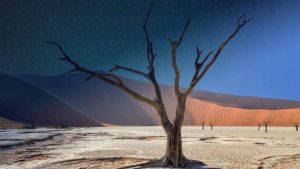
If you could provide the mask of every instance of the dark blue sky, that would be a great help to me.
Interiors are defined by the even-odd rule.
[[[192,16],[192,22],[188,31],[178,52],[178,62],[182,73],[181,86],[186,86],[189,82],[193,72],[193,60],[195,56],[195,45],[206,51],[216,49],[221,42],[234,30],[238,16],[244,12],[256,18],[245,27],[225,49],[216,63],[197,87],[196,89],[243,95],[300,100],[300,80],[299,76],[300,68],[300,0],[271,0],[267,1],[249,0],[231,0],[223,1],[219,0],[163,1],[128,1],[122,0],[110,1],[66,0],[62,1],[46,0],[0,0],[0,72],[9,74],[24,73],[55,75],[59,74],[70,68],[68,64],[60,62],[57,58],[61,54],[54,48],[43,42],[47,40],[56,41],[62,44],[67,52],[77,61],[92,69],[107,70],[115,64],[119,64],[145,70],[146,63],[145,52],[145,39],[141,26],[150,3],[154,2],[154,8],[149,23],[149,32],[152,38],[157,56],[155,65],[159,83],[172,84],[174,76],[171,65],[170,46],[167,40],[168,37],[176,38],[181,30],[186,19]],[[121,74],[129,77],[139,79],[126,74]]]

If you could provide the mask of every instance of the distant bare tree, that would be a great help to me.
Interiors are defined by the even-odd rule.
[[[258,112],[256,116],[257,125],[258,127],[258,131],[260,131],[261,126],[263,123],[262,115],[261,112]]]
[[[200,114],[200,123],[202,127],[202,131],[203,130],[205,129],[206,117],[205,112],[201,113]]]
[[[265,125],[265,133],[269,132],[268,131],[268,127],[272,121],[272,119],[275,117],[272,115],[268,115],[264,118],[263,123],[264,127]]]
[[[297,132],[298,132],[299,123],[294,123],[294,126]]]
[[[262,124],[258,123],[258,132],[260,129],[261,125]]]
[[[205,128],[205,121],[203,121],[201,122],[202,128],[203,131]]]
[[[212,121],[210,121],[208,122],[211,129],[212,130],[213,130],[214,124],[214,122]]]
[[[295,128],[298,133],[299,124],[300,122],[300,114],[299,113],[295,114],[297,113],[292,113],[290,116],[290,120],[293,125]]]
[[[100,73],[83,67],[69,56],[64,50],[62,46],[55,42],[46,42],[57,47],[63,55],[63,57],[58,58],[74,66],[73,69],[61,75],[63,76],[75,72],[82,72],[88,75],[86,81],[95,78],[102,80],[120,89],[137,100],[145,103],[151,106],[156,110],[161,122],[163,128],[167,136],[167,142],[165,154],[161,162],[166,166],[169,165],[177,167],[186,165],[187,160],[183,154],[182,145],[181,130],[184,118],[186,102],[187,98],[198,83],[200,81],[215,62],[224,48],[248,22],[250,22],[253,18],[247,19],[245,13],[238,18],[236,27],[226,40],[221,43],[215,53],[212,51],[202,58],[201,56],[203,51],[196,47],[196,55],[194,65],[195,70],[189,85],[184,92],[182,90],[179,83],[180,79],[180,72],[177,63],[177,51],[186,33],[191,20],[192,19],[188,19],[182,31],[176,40],[169,39],[171,46],[172,65],[175,74],[174,87],[177,100],[176,113],[174,121],[172,121],[168,118],[164,102],[162,97],[160,88],[155,75],[154,62],[156,55],[154,52],[153,44],[148,33],[147,25],[153,5],[152,4],[147,14],[143,27],[147,43],[147,54],[146,56],[148,64],[148,71],[145,73],[141,71],[123,66],[117,65],[111,69],[109,73]],[[139,75],[150,81],[153,86],[155,93],[155,99],[150,99],[140,94],[126,86],[121,78],[111,72],[121,70]]]
[[[30,124],[27,124],[22,127],[25,129],[36,129],[36,126],[31,114],[29,114],[29,118]]]
[[[269,132],[268,131],[268,127],[271,121],[264,121],[263,123],[265,127],[265,133]]]

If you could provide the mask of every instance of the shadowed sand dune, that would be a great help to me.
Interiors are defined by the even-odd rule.
[[[45,90],[19,79],[15,78],[11,76],[0,74],[0,116],[15,121],[25,123],[31,123],[32,120],[36,125],[43,126],[51,126],[60,125],[62,121],[65,125],[73,126],[102,126],[102,124],[84,114],[62,100],[55,96]]]
[[[79,73],[75,73],[67,76],[62,79],[57,76],[21,75],[10,76],[2,75],[0,80],[6,82],[1,84],[0,92],[4,93],[0,102],[1,108],[0,115],[4,117],[18,121],[31,117],[38,117],[44,124],[52,120],[51,124],[56,123],[63,119],[68,119],[74,122],[67,125],[74,126],[92,126],[99,125],[99,122],[114,125],[159,125],[160,121],[154,110],[149,106],[133,99],[129,96],[118,89],[102,81],[95,79],[88,81],[84,81],[85,75]],[[187,104],[187,111],[184,122],[185,125],[198,125],[203,121],[208,122],[212,122],[216,125],[239,126],[243,126],[256,125],[265,121],[271,121],[270,125],[292,125],[293,118],[298,120],[300,112],[300,101],[293,101],[237,96],[213,93],[203,91],[199,92],[195,91],[189,98]],[[165,85],[161,85],[163,98],[170,118],[174,119],[176,100],[173,88]],[[153,88],[149,83],[123,78],[124,82],[131,88],[141,93],[148,98],[154,98]],[[7,102],[8,97],[11,101]]]
[[[153,108],[145,104],[135,100],[117,88],[97,79],[93,79],[89,81],[84,81],[86,76],[80,73],[79,73],[69,75],[62,79],[57,76],[43,76],[29,75],[17,76],[24,80],[48,91],[49,91],[82,112],[84,112],[98,121],[116,125],[159,125],[160,121]],[[151,85],[147,83],[124,78],[123,77],[125,83],[131,88],[149,98],[154,98],[154,93]],[[174,118],[171,112],[175,112],[175,103],[176,99],[174,96],[173,88],[166,86],[162,86],[163,96],[166,103],[166,107],[171,118]],[[185,124],[193,125],[193,120],[188,114],[185,120]]]

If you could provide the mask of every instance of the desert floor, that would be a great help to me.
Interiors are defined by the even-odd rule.
[[[0,130],[0,168],[10,169],[23,168],[57,169],[58,168],[97,168],[101,169],[122,168],[151,168],[150,166],[159,165],[154,161],[159,158],[164,154],[166,138],[161,127],[104,127],[102,128],[73,128],[64,130],[60,129],[39,129],[31,130],[27,129],[17,130]],[[190,159],[200,161],[206,164],[203,168],[283,168],[281,169],[291,168],[300,169],[300,131],[298,134],[293,127],[285,128],[276,128],[270,127],[268,133],[264,133],[263,126],[259,132],[256,127],[216,127],[211,131],[207,126],[203,131],[201,127],[183,127],[183,148],[186,157]],[[199,165],[195,164],[192,168],[201,168]]]

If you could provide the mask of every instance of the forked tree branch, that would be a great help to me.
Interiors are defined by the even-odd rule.
[[[147,80],[148,78],[147,74],[146,74],[143,72],[135,69],[122,66],[118,65],[114,65],[116,66],[108,71],[111,72],[119,70],[122,70],[133,73],[134,74],[140,75],[146,78]]]
[[[198,74],[197,72],[199,72],[199,74],[198,76],[194,76],[189,86],[185,92],[184,95],[187,97],[192,91],[197,84],[203,77],[209,69],[215,62],[220,54],[224,48],[235,36],[241,29],[242,28],[254,18],[247,19],[247,15],[243,14],[238,18],[237,22],[237,26],[233,33],[222,43],[220,45],[218,49],[211,60],[210,61],[204,68],[201,72],[201,74],[199,71],[201,68],[199,70],[195,68],[195,74]],[[212,53],[207,54],[207,58],[205,58],[203,64],[205,63],[208,58]],[[198,55],[196,59],[197,61],[198,59]]]
[[[159,105],[160,106],[159,109],[157,109],[158,114],[160,117],[162,125],[165,130],[170,129],[172,126],[172,124],[169,119],[167,115],[166,110],[163,99],[161,93],[160,87],[156,79],[155,73],[154,62],[156,55],[155,53],[154,55],[153,43],[151,42],[147,27],[147,25],[151,12],[153,8],[153,4],[151,2],[151,5],[149,9],[144,23],[143,26],[142,25],[144,31],[147,43],[147,52],[148,68],[148,72],[147,76],[148,78],[151,82],[154,88],[155,93],[156,97],[155,99],[156,101]]]
[[[149,34],[147,29],[147,25],[151,12],[153,8],[153,4],[151,2],[151,5],[149,9],[144,23],[143,26],[142,25],[144,31],[147,43],[147,56],[148,66],[149,72],[152,71],[155,57],[156,56],[153,52],[153,45],[151,41],[150,40]]]
[[[203,66],[206,62],[209,57],[213,52],[214,51],[210,51],[204,58],[200,63],[199,60],[201,56],[201,55],[203,52],[203,50],[200,51],[197,45],[196,51],[196,55],[197,53],[194,64],[195,70],[193,77],[191,81],[191,84],[198,76],[199,72]]]
[[[126,86],[125,86],[123,82],[120,78],[115,75],[108,73],[99,73],[83,67],[75,61],[66,53],[62,47],[62,46],[55,42],[50,42],[48,41],[47,43],[55,46],[59,48],[60,52],[64,55],[58,59],[65,61],[74,66],[75,67],[71,70],[63,74],[64,75],[69,74],[75,72],[80,72],[90,75],[85,79],[88,80],[92,78],[98,78],[116,87],[117,87],[136,99],[143,102],[148,104],[156,108],[160,106],[154,101],[145,97],[138,93],[130,89]]]
[[[182,93],[180,90],[180,83],[179,85],[180,79],[180,73],[179,69],[177,65],[177,50],[180,45],[185,34],[191,21],[191,17],[190,19],[188,19],[184,27],[184,28],[179,37],[177,40],[173,40],[169,38],[169,40],[171,44],[172,50],[171,48],[172,61],[172,65],[175,75],[175,82],[174,80],[175,86],[175,93],[178,98]]]

